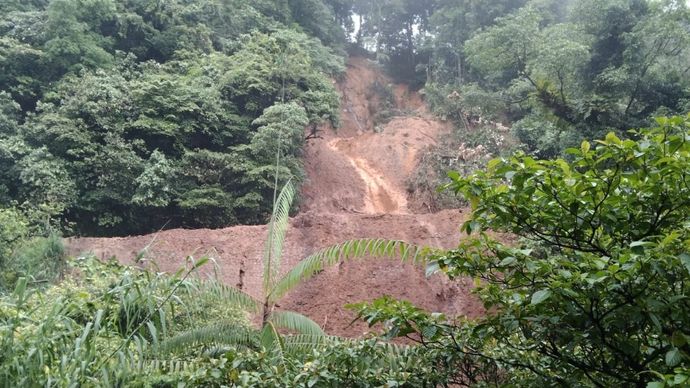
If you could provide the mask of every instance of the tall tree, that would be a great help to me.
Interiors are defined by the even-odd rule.
[[[389,65],[392,75],[397,78],[410,80],[415,78],[420,46],[420,38],[429,32],[429,19],[435,10],[436,4],[435,0],[416,1],[412,0],[388,0],[375,2],[360,0],[354,3],[354,12],[360,16],[360,28],[357,38],[359,44],[368,47],[363,39],[369,39],[373,41],[373,48],[379,58]]]
[[[667,387],[687,385],[690,368],[690,229],[686,226],[690,211],[690,173],[686,167],[690,161],[690,116],[659,118],[657,127],[634,132],[635,141],[619,139],[613,132],[593,144],[585,141],[577,148],[569,149],[570,159],[538,160],[523,153],[491,161],[486,170],[464,177],[452,172],[449,187],[469,200],[473,214],[461,227],[469,235],[458,248],[438,255],[428,271],[441,271],[452,277],[464,276],[476,279],[476,293],[489,311],[477,320],[449,319],[389,299],[357,306],[362,317],[372,325],[383,321],[388,336],[407,336],[445,356],[447,369],[454,372],[458,385],[481,386],[489,380],[495,386],[593,386]],[[487,232],[505,232],[522,238],[507,245],[498,241]]]
[[[430,28],[434,36],[431,42],[432,46],[433,56],[430,63],[432,74],[431,82],[454,82],[461,84],[467,81],[468,71],[464,49],[464,43],[480,30],[493,25],[496,19],[512,12],[525,4],[526,0],[512,0],[490,1],[466,0],[457,1],[453,0],[440,0],[435,11],[430,19]]]

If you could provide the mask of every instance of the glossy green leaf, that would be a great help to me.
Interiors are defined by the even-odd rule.
[[[532,295],[531,301],[531,305],[537,305],[547,300],[552,294],[550,290],[546,289],[542,290],[540,290],[536,292]]]

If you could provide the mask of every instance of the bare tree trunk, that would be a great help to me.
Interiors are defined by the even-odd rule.
[[[457,80],[459,85],[462,85],[464,81],[463,76],[463,61],[462,57],[458,54],[456,54],[458,58],[458,73]]]

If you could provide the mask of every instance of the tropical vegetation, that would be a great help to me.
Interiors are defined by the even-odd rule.
[[[344,67],[338,39],[319,27],[326,22],[311,6],[306,13],[297,1],[285,7],[273,2],[217,1],[192,2],[56,0],[29,2],[3,2],[0,6],[0,167],[0,200],[4,203],[38,210],[54,220],[58,229],[77,234],[106,235],[151,232],[166,227],[217,227],[235,224],[264,222],[271,209],[273,144],[268,140],[276,130],[286,130],[283,168],[299,178],[303,127],[328,121],[337,127],[339,100],[330,78],[339,76]],[[311,35],[310,28],[326,35]],[[287,123],[279,129],[275,122]]]
[[[0,387],[367,386],[474,386],[681,387],[690,385],[690,9],[686,2],[671,0],[381,0],[5,0],[0,3]],[[345,72],[346,55],[364,56],[384,65],[392,78],[418,89],[435,115],[455,126],[444,143],[426,153],[436,171],[451,168],[443,193],[459,196],[472,210],[462,229],[467,234],[456,249],[435,250],[400,241],[357,239],[319,250],[287,270],[281,265],[289,218],[299,208],[298,189],[304,177],[301,156],[308,136],[322,126],[338,129],[341,107],[336,85]],[[308,317],[278,307],[282,298],[302,282],[343,261],[394,257],[425,266],[427,273],[474,280],[474,293],[486,309],[480,318],[445,316],[388,297],[348,306],[381,335],[355,340],[330,336]],[[261,295],[251,295],[220,282],[214,257],[192,258],[176,273],[162,273],[144,251],[134,267],[86,255],[68,258],[62,235],[115,236],[179,227],[195,228],[268,223]],[[477,155],[441,165],[443,151],[456,150]],[[431,178],[422,173],[409,185],[431,187]],[[391,85],[377,85],[378,92],[392,98]]]

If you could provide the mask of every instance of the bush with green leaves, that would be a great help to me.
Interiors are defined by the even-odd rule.
[[[29,223],[25,216],[17,208],[8,208],[6,209],[0,209],[0,263],[3,263],[11,257],[17,245],[27,238],[29,233]]]
[[[27,278],[32,285],[46,286],[57,280],[62,274],[65,267],[65,251],[61,236],[53,233],[46,237],[34,237],[23,240],[17,247],[13,253],[1,262],[3,270],[0,274],[0,291],[13,289],[17,280],[22,277]]]
[[[436,368],[437,361],[425,348],[393,345],[373,339],[361,340],[351,340],[332,338],[327,338],[318,344],[310,343],[306,347],[296,343],[291,346],[288,337],[285,344],[289,349],[281,363],[271,362],[270,352],[261,351],[245,351],[228,352],[213,358],[207,358],[197,366],[173,375],[164,375],[144,379],[153,385],[161,383],[212,386],[267,387],[283,386],[330,387],[368,387],[377,386],[400,387],[435,387],[446,383],[446,376]]]
[[[23,276],[33,285],[49,285],[60,276],[65,265],[65,254],[62,239],[53,229],[49,219],[44,219],[46,213],[41,209],[32,209],[28,211],[15,206],[6,208],[0,208],[0,269],[0,293],[14,289],[16,281]]]
[[[367,386],[388,384],[392,386],[433,386],[446,380],[445,372],[438,373],[435,368],[440,356],[423,348],[387,344],[377,340],[349,340],[326,336],[314,323],[295,313],[275,311],[275,303],[269,298],[263,330],[252,329],[246,311],[262,308],[252,298],[218,282],[198,275],[197,269],[207,260],[192,263],[192,267],[172,275],[123,266],[114,261],[102,262],[92,257],[81,257],[68,262],[72,276],[39,292],[24,278],[20,278],[13,293],[0,295],[0,386],[14,387],[49,386],[223,386]],[[372,255],[393,257],[407,246],[400,243],[373,240],[348,243],[316,253],[279,279],[269,270],[271,297],[279,298],[294,284],[343,259]]]
[[[690,224],[690,117],[657,118],[658,127],[630,132],[630,139],[622,140],[612,133],[592,144],[586,141],[580,147],[566,150],[571,159],[539,160],[523,154],[491,161],[486,170],[465,177],[453,172],[448,187],[468,199],[474,211],[462,229],[471,235],[457,248],[435,256],[429,271],[439,270],[453,278],[462,276],[476,279],[476,293],[486,308],[486,316],[475,321],[453,321],[395,304],[359,305],[360,314],[372,322],[387,321],[392,334],[412,335],[422,343],[447,354],[452,368],[462,372],[455,378],[466,385],[488,384],[487,378],[477,378],[471,370],[494,370],[492,380],[503,386],[549,385],[582,386],[632,386],[645,387],[684,386],[690,382]],[[491,230],[519,236],[523,239],[507,245],[486,233]]]

